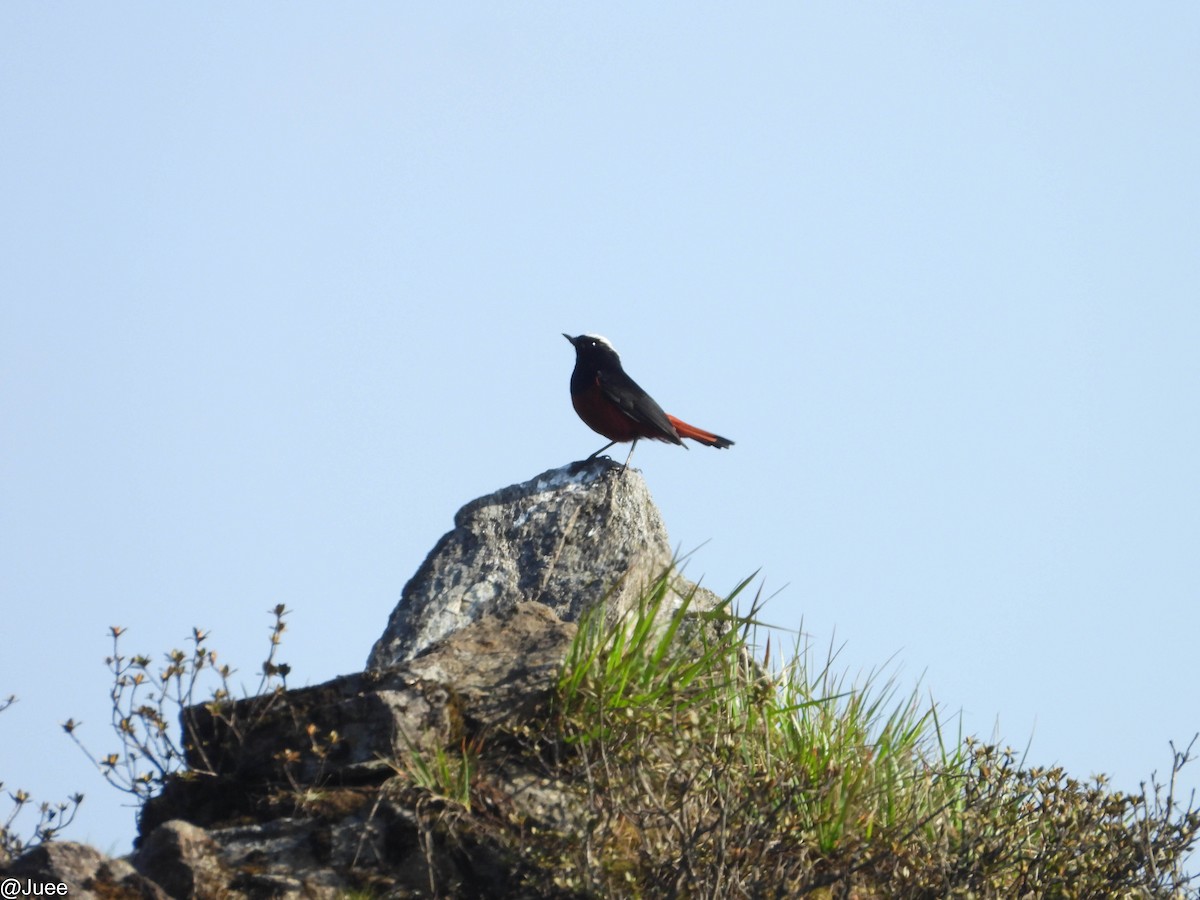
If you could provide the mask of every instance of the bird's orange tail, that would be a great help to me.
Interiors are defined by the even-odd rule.
[[[675,417],[668,414],[667,418],[681,437],[689,438],[706,445],[718,448],[727,448],[733,445],[733,441],[691,425]]]

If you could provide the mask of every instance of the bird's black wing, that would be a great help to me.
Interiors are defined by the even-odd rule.
[[[603,395],[615,403],[632,418],[654,432],[651,436],[656,439],[682,445],[683,443],[674,427],[663,410],[652,397],[621,369],[616,371],[601,371],[597,373],[597,380]]]

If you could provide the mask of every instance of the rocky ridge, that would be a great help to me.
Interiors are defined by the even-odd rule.
[[[486,800],[476,814],[534,829],[584,830],[585,786],[557,784],[537,761],[507,748],[501,735],[548,713],[547,706],[580,617],[599,606],[608,618],[623,615],[673,558],[663,522],[639,473],[602,458],[555,469],[467,504],[415,574],[370,654],[367,670],[315,685],[242,701],[223,711],[194,707],[184,712],[194,731],[188,750],[189,776],[177,776],[142,811],[136,850],[124,859],[109,859],[88,846],[64,842],[40,845],[10,863],[0,874],[44,884],[65,883],[72,898],[334,898],[357,892],[380,897],[517,896],[524,863],[509,851],[432,824],[456,814],[448,804],[431,817],[429,793],[417,790],[401,759],[437,760],[446,748],[493,742],[484,788],[472,786]],[[677,577],[671,588],[680,595],[694,593],[700,607],[716,598]]]

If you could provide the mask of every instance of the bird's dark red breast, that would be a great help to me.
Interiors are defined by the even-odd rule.
[[[605,339],[594,335],[564,336],[575,346],[577,357],[570,384],[572,403],[580,418],[591,428],[611,441],[624,442],[639,439],[652,439],[682,445],[682,438],[687,437],[710,446],[721,448],[732,446],[732,441],[691,425],[665,413],[652,397],[625,373],[615,350]]]
[[[588,384],[577,391],[572,390],[572,403],[580,418],[592,429],[610,440],[624,442],[642,438],[649,438],[681,444],[681,440],[668,418],[644,391],[640,397],[628,391],[620,391],[598,374]]]

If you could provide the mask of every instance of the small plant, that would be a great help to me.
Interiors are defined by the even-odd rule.
[[[455,804],[467,812],[471,811],[471,793],[473,776],[478,769],[480,746],[479,741],[468,743],[465,739],[457,752],[438,747],[430,751],[425,751],[410,743],[408,753],[393,766],[399,774],[404,775],[410,783],[432,796]]]
[[[0,823],[0,863],[40,844],[51,841],[65,828],[71,824],[84,797],[83,793],[76,793],[67,800],[54,803],[43,802],[34,807],[30,794],[21,788],[8,794],[12,806],[10,812]],[[17,827],[17,821],[27,809],[36,808],[38,817],[27,837],[22,837],[22,833]],[[8,709],[17,699],[14,694],[0,701],[0,714]],[[0,792],[5,787],[0,781]]]
[[[297,776],[297,769],[304,757],[303,752],[291,747],[286,747],[273,754],[274,758],[279,764],[295,796],[298,800],[297,809],[303,809],[308,802],[321,795],[319,791],[314,791]],[[316,724],[309,722],[303,730],[310,744],[306,751],[320,763],[318,772],[309,779],[312,783],[319,783],[324,780],[325,767],[331,753],[344,739],[335,729],[322,734]]]
[[[1085,783],[1070,777],[1062,768],[1025,767],[1011,748],[1004,749],[968,738],[960,801],[942,822],[925,849],[930,865],[911,869],[903,881],[911,891],[940,889],[941,884],[966,885],[983,896],[1085,896],[1176,897],[1191,882],[1182,867],[1200,832],[1200,814],[1191,803],[1180,810],[1175,792],[1178,773],[1190,760],[1196,737],[1183,752],[1173,751],[1172,771],[1167,786],[1153,780],[1139,795],[1110,791],[1104,775]]]
[[[148,655],[124,656],[119,642],[127,629],[111,627],[112,652],[105,661],[112,676],[111,699],[111,725],[121,748],[98,758],[89,751],[77,733],[81,724],[69,719],[62,727],[114,787],[135,797],[140,806],[160,791],[169,777],[184,770],[189,761],[195,774],[213,774],[217,769],[203,741],[198,740],[196,710],[203,700],[203,708],[239,740],[264,717],[285,690],[290,667],[276,662],[288,611],[281,603],[274,608],[268,655],[262,665],[260,680],[252,696],[261,701],[243,709],[234,701],[229,680],[235,671],[227,664],[219,664],[217,653],[207,646],[208,633],[195,627],[190,637],[191,651],[172,649],[158,667]],[[175,733],[173,719],[182,717],[182,733]]]

